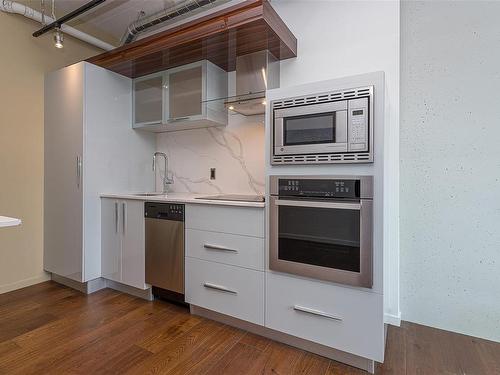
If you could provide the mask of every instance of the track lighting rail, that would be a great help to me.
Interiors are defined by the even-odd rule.
[[[102,3],[107,0],[92,0],[82,6],[71,12],[57,19],[53,22],[47,25],[36,31],[31,35],[34,37],[38,37],[53,29],[59,29],[63,24],[80,15],[84,13],[98,5]]]

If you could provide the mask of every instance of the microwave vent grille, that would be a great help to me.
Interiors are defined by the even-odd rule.
[[[338,91],[332,92],[322,93],[315,95],[310,95],[273,101],[272,104],[273,109],[276,109],[304,105],[341,100],[344,100],[370,96],[372,93],[372,87],[361,87],[361,88]]]
[[[273,165],[286,164],[308,164],[337,163],[364,163],[372,161],[370,153],[357,153],[355,154],[329,154],[307,155],[299,155],[273,156],[272,163]]]

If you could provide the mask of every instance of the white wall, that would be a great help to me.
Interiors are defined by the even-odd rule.
[[[385,180],[384,184],[385,196],[384,265],[384,302],[387,321],[394,323],[399,321],[399,285],[398,190],[399,186],[398,175],[399,92],[399,1],[307,1],[273,0],[271,4],[298,39],[298,58],[281,62],[281,88],[311,82],[377,71],[384,71],[386,80],[385,115]]]
[[[401,307],[403,319],[444,329],[500,341],[500,56],[500,2],[465,1],[461,2],[415,2],[402,2],[401,21],[402,28],[401,121]]]

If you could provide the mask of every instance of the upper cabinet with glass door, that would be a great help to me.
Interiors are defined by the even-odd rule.
[[[156,132],[162,132],[227,125],[227,113],[222,102],[213,100],[227,96],[227,73],[222,69],[208,61],[205,60],[170,69],[163,72],[135,79],[134,84],[134,128]]]
[[[133,103],[134,113],[134,127],[140,127],[157,124],[161,124],[163,120],[163,72],[154,74],[139,78],[134,81]]]

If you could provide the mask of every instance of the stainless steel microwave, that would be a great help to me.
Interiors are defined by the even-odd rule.
[[[271,108],[273,128],[272,147],[272,164],[344,163],[362,163],[373,162],[373,86],[359,88],[277,100],[271,101]]]

